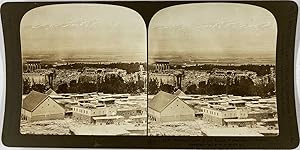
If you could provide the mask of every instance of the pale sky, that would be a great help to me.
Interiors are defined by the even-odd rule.
[[[277,27],[275,19],[271,13],[263,8],[245,4],[221,3],[204,3],[200,4],[187,4],[174,6],[166,8],[157,12],[151,21],[149,31],[149,57],[158,56],[181,56],[206,57],[272,57],[275,61],[276,49]]]
[[[119,6],[99,4],[64,4],[62,5],[54,5],[39,7],[27,12],[23,18],[21,24],[21,44],[23,54],[55,54],[59,56],[79,55],[97,55],[101,57],[105,55],[113,56],[115,55],[125,57],[127,56],[136,60],[137,61],[146,61],[147,46],[146,43],[146,26],[141,16],[136,12],[127,8]]]

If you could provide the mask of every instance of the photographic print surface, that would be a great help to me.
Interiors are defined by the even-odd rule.
[[[154,14],[147,29],[142,16],[132,9],[116,5],[98,4],[63,4],[38,7],[27,12],[22,19],[20,27],[23,68],[23,91],[20,130],[21,134],[58,135],[109,135],[126,136],[130,135],[155,136],[277,136],[279,132],[276,95],[276,50],[277,26],[275,18],[268,10],[254,5],[227,3],[193,3],[172,6],[164,8]]]
[[[150,22],[148,33],[149,44],[148,49],[148,69],[149,73],[148,90],[148,132],[150,136],[277,136],[279,133],[276,96],[276,76],[275,71],[277,28],[276,20],[270,12],[263,8],[246,4],[220,3],[203,3],[201,4],[186,4],[173,6],[162,9],[155,14]]]
[[[64,135],[146,135],[147,106],[146,95],[146,82],[147,78],[146,67],[147,58],[146,41],[146,27],[142,17],[135,11],[125,7],[101,4],[59,4],[39,7],[31,10],[24,15],[20,24],[22,57],[23,63],[23,94],[20,130],[21,134]]]
[[[2,143],[9,147],[17,147],[122,148],[223,148],[236,149],[240,148],[271,149],[292,149],[298,146],[299,142],[295,104],[297,94],[295,90],[295,55],[297,51],[295,47],[297,27],[298,5],[292,1],[234,1],[220,2],[198,1],[138,1],[52,2],[6,2],[1,5],[1,19],[4,42],[3,66],[5,70],[5,82],[4,86],[5,106],[2,131]]]

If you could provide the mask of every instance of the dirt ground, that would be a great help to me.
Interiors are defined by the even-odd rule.
[[[151,122],[148,127],[148,132],[150,136],[204,136],[202,133],[202,129],[213,128],[223,128],[225,127],[221,126],[210,124],[200,119],[196,119],[195,121],[187,121],[169,122],[161,123]],[[265,127],[261,126],[256,126],[258,127],[252,128],[252,130],[257,132],[259,133],[261,131],[274,132],[279,129],[269,129]]]
[[[30,122],[26,122],[22,121],[20,127],[20,133],[23,134],[32,134],[51,135],[70,135],[69,128],[82,125],[81,123],[76,122],[71,119],[65,118],[67,119],[61,120],[50,120],[44,121]]]
[[[45,135],[71,135],[70,130],[70,128],[73,128],[85,126],[85,127],[90,126],[96,126],[93,124],[87,124],[80,122],[74,120],[69,118],[66,118],[62,120],[48,120],[44,121],[28,122],[22,121],[20,125],[20,133],[22,134],[26,134]],[[130,123],[124,123],[127,125],[133,125]]]
[[[186,121],[172,122],[162,123],[150,122],[148,128],[148,132],[150,136],[203,136],[201,130],[207,128],[218,128],[220,127],[207,123],[200,119],[198,119],[194,121]],[[71,134],[69,130],[72,127],[87,126],[87,124],[84,124],[73,120],[68,118],[63,119],[65,120],[52,120],[32,122],[25,122],[23,121],[21,122],[20,131],[21,134],[29,134],[50,135],[69,135]],[[268,130],[264,128],[266,127],[259,127],[257,128],[252,129],[255,130],[263,130],[261,129]]]
[[[204,128],[214,128],[214,126],[206,123],[203,121],[199,119],[198,119],[194,121],[183,121],[175,122],[159,123],[151,122],[148,127],[150,136],[203,136],[202,132],[201,134],[201,129]]]

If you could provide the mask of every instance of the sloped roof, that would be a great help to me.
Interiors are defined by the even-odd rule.
[[[23,108],[28,111],[33,112],[35,108],[45,100],[48,96],[48,95],[35,91],[31,91],[28,95],[28,96],[24,98],[22,105],[22,109]]]
[[[53,90],[50,88],[49,90],[44,93],[47,95],[57,95],[57,93]]]
[[[179,96],[188,96],[186,94],[179,89],[174,93],[174,95]]]
[[[159,112],[163,111],[166,106],[174,100],[177,96],[175,95],[170,94],[162,91],[161,91],[156,95],[154,96],[152,100],[148,102],[148,107]]]

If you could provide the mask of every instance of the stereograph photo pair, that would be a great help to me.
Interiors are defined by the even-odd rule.
[[[292,148],[297,146],[299,142],[295,108],[294,81],[294,49],[298,6],[295,2],[289,1],[206,2],[202,1],[147,2],[138,1],[134,2],[117,1],[111,2],[14,2],[3,3],[1,10],[6,60],[6,101],[2,143],[8,146],[37,147],[98,147],[141,148]]]

